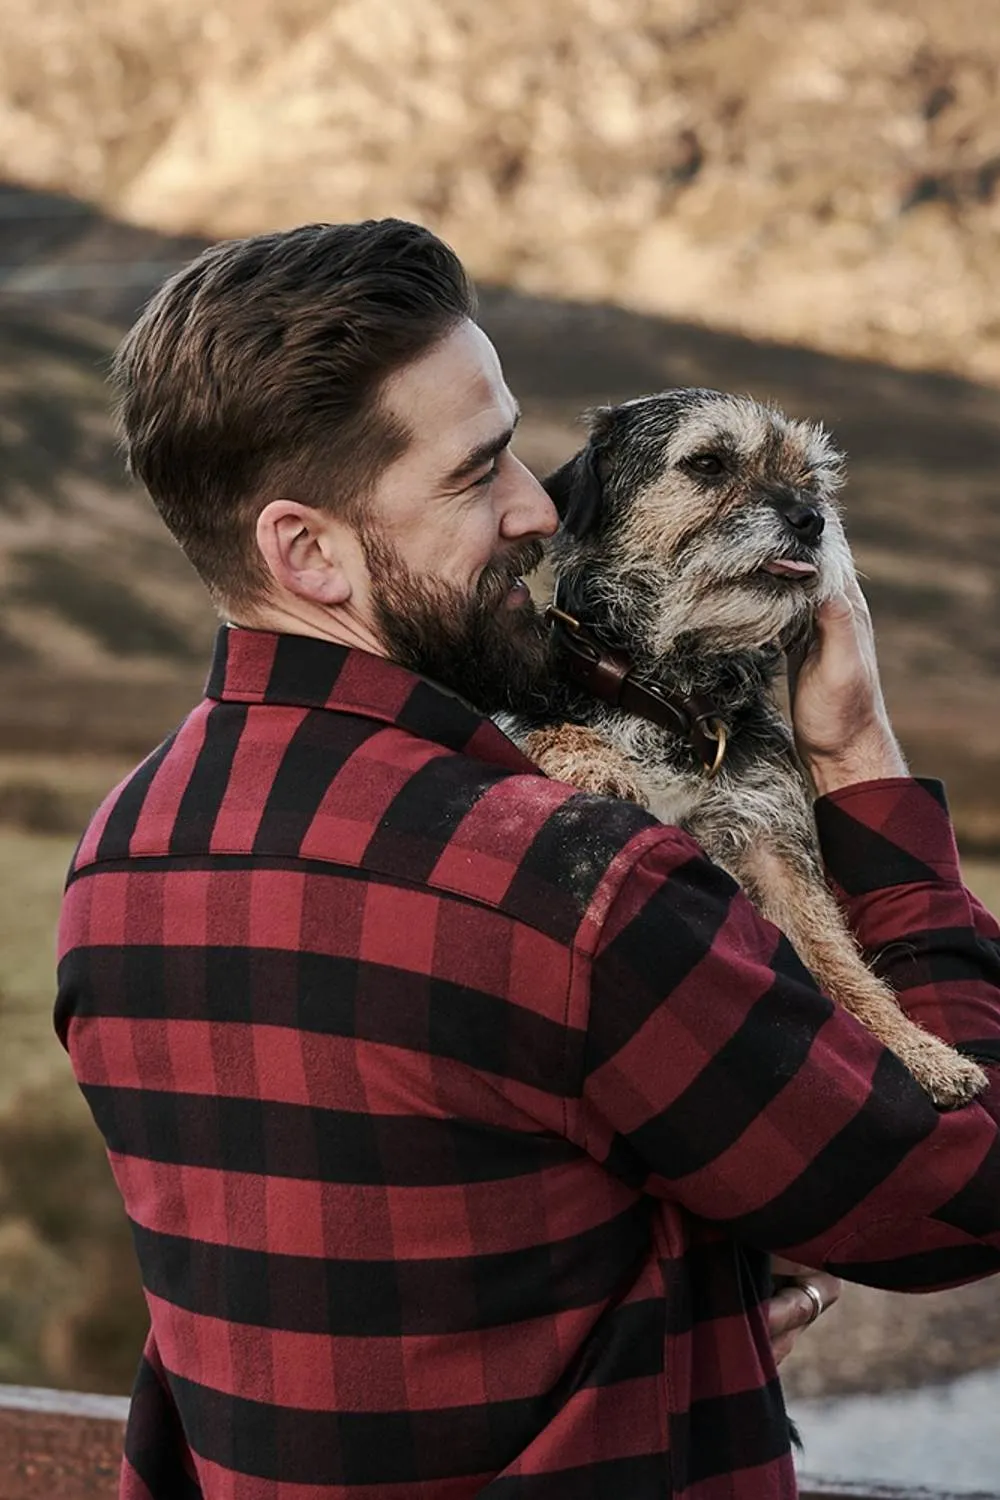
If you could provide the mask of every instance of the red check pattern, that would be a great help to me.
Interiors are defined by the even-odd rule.
[[[879,1286],[923,1291],[1000,1271],[1000,1089],[961,1111],[939,1115],[894,1058],[824,998],[783,939],[689,837],[623,802],[590,797],[542,777],[496,729],[449,695],[387,662],[306,638],[227,630],[221,635],[205,701],[105,802],[80,842],[62,914],[58,1028],[105,1143],[133,1227],[152,1323],[133,1398],[122,1478],[122,1500],[747,1500],[794,1495],[787,1425],[765,1324],[769,1250]],[[916,1018],[994,1065],[1000,1058],[1000,948],[996,923],[963,889],[940,787],[904,780],[854,787],[817,805],[828,870],[863,944]]]

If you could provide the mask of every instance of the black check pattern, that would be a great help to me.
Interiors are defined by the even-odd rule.
[[[877,1286],[922,1291],[1000,1271],[1000,1087],[967,1109],[940,1115],[894,1058],[821,994],[789,946],[690,838],[625,803],[587,796],[543,777],[491,724],[445,693],[387,662],[305,638],[223,630],[205,701],[97,812],[71,868],[62,917],[57,1025],[106,1146],[133,1228],[152,1324],[128,1423],[121,1500],[791,1500],[795,1490],[786,1419],[764,1318],[772,1250]],[[849,788],[816,808],[831,880],[862,944],[921,1023],[982,1057],[1000,1058],[1000,956],[997,925],[962,886],[942,791],[936,784],[899,780]]]

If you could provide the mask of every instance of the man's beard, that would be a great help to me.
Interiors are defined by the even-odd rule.
[[[472,595],[440,579],[414,575],[386,537],[366,527],[360,536],[369,572],[375,623],[389,658],[447,688],[485,714],[538,712],[546,703],[550,674],[548,631],[532,600],[512,609],[505,602],[513,583],[537,566],[544,552],[540,541],[497,557],[483,569]]]

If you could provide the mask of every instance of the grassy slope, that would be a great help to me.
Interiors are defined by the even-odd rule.
[[[564,458],[579,443],[578,413],[589,406],[672,385],[709,385],[752,392],[795,413],[825,419],[849,455],[846,519],[873,606],[890,709],[918,771],[943,774],[966,845],[1000,850],[995,710],[1000,638],[1000,512],[995,503],[995,476],[1000,466],[1000,392],[957,378],[916,374],[748,340],[616,310],[558,303],[487,289],[482,300],[483,322],[499,347],[510,383],[526,410],[518,450],[541,473]],[[0,749],[100,748],[142,753],[158,740],[199,693],[214,622],[204,592],[146,501],[121,480],[102,376],[117,330],[36,306],[15,311],[0,304],[0,429],[6,446],[0,510]]]
[[[199,692],[212,624],[201,590],[147,505],[121,482],[106,412],[103,372],[116,329],[36,309],[18,316],[0,307],[0,431],[6,451],[0,498],[0,1029],[0,1378],[119,1391],[128,1387],[143,1319],[127,1233],[92,1127],[51,1030],[52,940],[62,878],[78,830],[106,788],[182,714]],[[487,291],[483,315],[526,412],[520,452],[541,472],[559,462],[579,441],[574,416],[586,406],[673,384],[710,384],[774,398],[797,414],[826,418],[850,454],[848,521],[873,600],[890,705],[918,770],[944,773],[966,848],[1000,848],[994,724],[1000,631],[996,609],[1000,524],[992,490],[1000,458],[1000,393],[959,380],[920,376],[742,340],[604,308],[581,308]],[[938,1372],[1000,1356],[996,1295],[988,1285],[932,1299],[889,1300],[852,1289],[823,1340],[804,1341],[789,1383],[812,1391],[920,1378],[909,1352]],[[969,882],[1000,911],[1000,863],[968,862]]]
[[[561,295],[608,298],[766,336],[996,376],[1000,363],[995,287],[1000,9],[981,0],[619,0],[611,4],[413,0],[404,5],[368,0],[214,0],[209,11],[200,0],[24,0],[5,7],[0,70],[0,165],[11,177],[83,193],[147,224],[241,234],[322,217],[341,221],[391,213],[429,223],[454,245],[478,274]]]
[[[967,859],[964,863],[964,875],[969,886],[993,914],[1000,914],[1000,864],[983,860]]]
[[[180,682],[188,697],[199,686],[214,621],[204,592],[148,501],[125,478],[110,417],[106,372],[119,331],[114,326],[41,308],[0,305],[0,433],[4,459],[0,472],[0,576],[3,584],[0,611],[0,728],[20,724],[34,750],[47,739],[57,746],[70,723],[77,738],[101,740],[101,719],[120,725],[135,717],[135,689],[153,696]]]
[[[44,836],[8,829],[0,832],[0,1000],[4,1041],[0,1071],[0,1111],[21,1087],[67,1074],[61,1050],[54,1045],[51,1022],[56,921],[62,885],[75,841],[61,836]]]

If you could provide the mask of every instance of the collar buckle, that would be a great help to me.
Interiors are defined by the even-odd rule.
[[[574,633],[578,633],[582,629],[579,620],[556,606],[554,602],[547,605],[545,613],[548,624],[559,623]]]
[[[559,602],[560,593],[564,588],[564,579],[558,578],[553,600],[546,610],[546,620],[562,637],[569,675],[591,697],[635,715],[684,737],[697,757],[708,780],[714,780],[723,766],[728,749],[729,733],[727,726],[710,700],[672,694],[656,685],[639,683],[633,675],[634,665],[628,656],[605,647],[577,616],[562,608]]]

